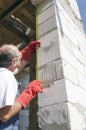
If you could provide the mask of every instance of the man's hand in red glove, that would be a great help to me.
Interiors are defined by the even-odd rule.
[[[35,80],[31,82],[26,88],[16,99],[16,100],[22,104],[23,108],[25,108],[30,101],[38,94],[36,93],[42,92],[42,84],[40,80]]]
[[[21,51],[22,53],[22,59],[25,59],[23,60],[28,61],[32,55],[32,54],[36,52],[36,45],[38,49],[39,48],[41,43],[38,41],[33,41],[31,42]]]
[[[34,53],[36,50],[36,45],[39,49],[41,43],[38,41],[33,41],[31,42],[30,42],[29,46],[31,50],[31,53]]]

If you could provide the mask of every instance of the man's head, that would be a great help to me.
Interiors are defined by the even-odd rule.
[[[0,47],[0,67],[4,67],[9,69],[9,70],[13,71],[17,68],[20,67],[20,62],[22,55],[21,53],[16,46],[12,45],[8,45],[6,44]]]

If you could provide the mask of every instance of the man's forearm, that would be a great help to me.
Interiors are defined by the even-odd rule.
[[[6,122],[12,117],[16,114],[22,109],[22,105],[17,101],[15,99],[13,106],[6,106],[2,108],[0,108],[0,119],[2,122]]]

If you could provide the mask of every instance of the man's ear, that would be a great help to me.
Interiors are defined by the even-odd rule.
[[[12,60],[11,64],[13,65],[17,62],[15,58],[13,59]]]

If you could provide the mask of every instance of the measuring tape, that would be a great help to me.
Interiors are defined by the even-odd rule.
[[[38,40],[38,6],[37,4],[36,11],[36,40]],[[38,79],[38,44],[36,47],[36,79]]]

